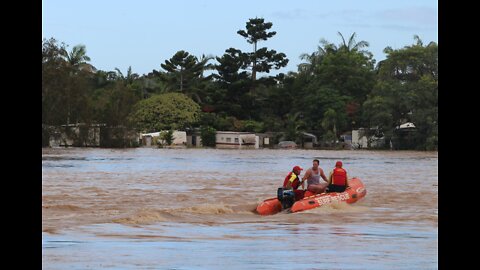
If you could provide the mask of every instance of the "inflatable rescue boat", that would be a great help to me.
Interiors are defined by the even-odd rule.
[[[284,190],[281,188],[278,189],[277,197],[268,199],[259,204],[256,209],[257,213],[261,215],[272,215],[289,208],[292,213],[311,209],[335,202],[345,202],[349,204],[354,203],[366,196],[366,190],[362,181],[358,178],[353,178],[349,180],[349,187],[343,192],[333,192],[317,194],[312,196],[304,197],[304,198],[293,203],[293,197],[285,193],[289,192],[293,193],[293,190]]]

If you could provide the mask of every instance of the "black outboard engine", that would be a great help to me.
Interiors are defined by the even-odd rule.
[[[280,202],[281,202],[283,209],[287,209],[291,207],[295,201],[295,194],[293,190],[291,189],[284,189],[283,187],[279,187],[277,191],[277,197]]]

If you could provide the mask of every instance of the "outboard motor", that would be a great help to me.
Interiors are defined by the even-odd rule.
[[[286,209],[291,208],[295,201],[295,194],[293,190],[291,189],[284,189],[283,187],[279,187],[277,191],[277,197],[280,202],[281,202],[283,210],[284,209]]]

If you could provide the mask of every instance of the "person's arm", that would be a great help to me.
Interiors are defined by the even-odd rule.
[[[325,182],[329,182],[329,181],[325,175],[323,169],[320,169],[320,174],[322,178]]]
[[[292,183],[289,181],[288,181],[285,187],[287,189],[293,188],[292,187]]]
[[[345,188],[348,188],[349,187],[348,176],[346,172],[346,183]]]
[[[331,184],[332,180],[333,171],[331,172],[330,173],[327,183],[329,186]]]
[[[302,177],[301,182],[303,186],[304,181],[310,177],[311,171],[309,168],[305,173],[306,174]]]

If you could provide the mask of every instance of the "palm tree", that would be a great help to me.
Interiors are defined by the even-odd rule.
[[[416,41],[416,45],[421,47],[423,46],[423,42],[418,35],[414,35],[414,40]]]
[[[306,59],[307,63],[302,63],[298,65],[298,68],[299,72],[305,72],[309,74],[313,73],[316,66],[323,60],[324,56],[328,53],[335,52],[337,49],[336,45],[327,41],[326,39],[322,38],[319,43],[322,45],[317,46],[317,51],[316,51],[311,54],[304,53],[300,55],[300,59],[305,61]]]
[[[86,69],[93,73],[97,70],[86,62],[91,60],[86,54],[86,49],[85,45],[75,45],[70,52],[67,52],[65,48],[61,50],[61,54],[70,70],[69,74],[72,76],[82,69]],[[70,91],[69,87],[66,88],[67,94],[67,100],[66,104],[67,108],[67,125],[70,123],[71,109]]]
[[[359,52],[367,56],[373,56],[370,52],[361,49],[368,47],[369,43],[366,41],[355,42],[356,33],[355,32],[351,35],[347,43],[341,32],[336,32],[341,36],[342,42],[338,46],[328,41],[324,38],[320,39],[320,44],[317,48],[317,50],[311,54],[304,53],[300,55],[300,59],[308,61],[306,63],[302,63],[298,65],[299,72],[305,72],[309,74],[313,73],[316,65],[320,63],[326,55],[331,53],[334,54],[340,51],[353,52]]]
[[[352,51],[356,51],[363,52],[358,49],[361,49],[369,46],[369,43],[366,41],[355,42],[356,33],[354,32],[350,37],[348,40],[348,43],[346,43],[345,39],[341,33],[339,31],[338,33],[342,39],[342,43],[339,48],[340,49],[344,49],[348,52]]]
[[[86,49],[85,45],[75,45],[69,53],[65,50],[62,51],[62,54],[67,62],[71,67],[79,68],[82,64],[86,64],[89,60],[90,62],[90,57],[86,55]]]
[[[309,74],[312,74],[314,70],[314,68],[318,63],[318,57],[317,52],[314,52],[310,54],[304,53],[300,55],[300,59],[302,60],[306,60],[308,62],[304,63],[300,63],[298,66],[298,71],[301,72]]]
[[[303,116],[303,112],[298,112],[294,113],[288,113],[285,115],[284,122],[286,131],[285,134],[285,140],[291,140],[295,141],[300,135],[300,134],[304,129],[304,121],[302,120]]]
[[[116,74],[118,79],[122,80],[125,84],[126,85],[130,85],[134,82],[133,81],[139,78],[139,75],[136,73],[132,73],[132,70],[130,65],[127,71],[127,75],[125,77],[123,74],[118,68],[115,68]]]
[[[216,58],[212,55],[208,55],[202,54],[202,55],[198,61],[198,65],[202,66],[204,71],[209,70],[215,70],[215,65],[207,62]]]
[[[212,55],[206,55],[202,54],[202,56],[196,61],[198,61],[196,65],[199,70],[201,70],[201,71],[198,75],[197,79],[193,81],[192,86],[189,92],[187,92],[187,95],[195,99],[197,103],[202,104],[203,102],[202,98],[201,97],[203,92],[204,84],[213,76],[212,74],[205,77],[203,73],[210,70],[215,70],[215,65],[207,62],[216,58]]]
[[[324,113],[324,117],[321,124],[324,129],[332,132],[335,145],[336,145],[337,136],[336,121],[337,123],[336,117],[337,119],[337,113],[332,109],[330,108]]]

